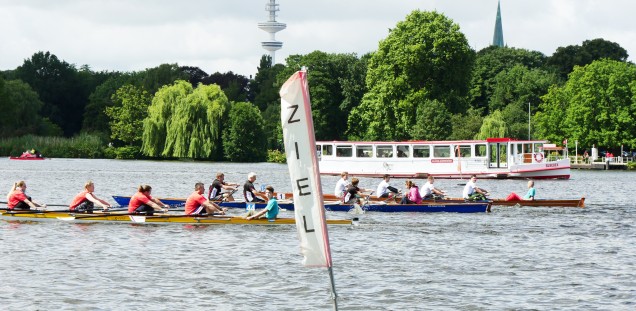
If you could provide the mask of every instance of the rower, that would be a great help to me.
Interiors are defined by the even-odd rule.
[[[398,189],[389,185],[390,177],[390,175],[386,174],[385,174],[382,181],[378,186],[376,193],[378,199],[379,198],[383,198],[388,199],[392,198],[400,192]]]
[[[159,200],[151,196],[152,187],[148,185],[139,185],[137,193],[131,197],[129,204],[128,213],[136,213],[134,214],[144,213],[149,216],[153,215],[154,211],[159,211],[168,212],[168,206]]]
[[[194,191],[187,199],[185,205],[185,215],[202,215],[204,211],[209,215],[216,213],[225,214],[227,208],[222,208],[218,205],[210,201],[203,196],[205,190],[204,184],[200,182],[195,184]]]
[[[245,183],[243,187],[243,195],[246,203],[248,202],[261,203],[266,201],[260,197],[257,193],[259,192],[255,190],[253,183],[256,179],[256,173],[252,172],[251,171],[248,175],[248,179]]]
[[[92,213],[95,205],[96,204],[101,207],[106,212],[111,206],[107,201],[97,198],[93,193],[95,188],[93,181],[87,181],[84,187],[84,190],[75,196],[69,207],[70,210],[79,212]]]
[[[341,179],[337,182],[334,190],[334,194],[337,198],[341,199],[344,196],[349,184],[348,180],[347,182],[348,176],[348,172],[345,171],[341,173]]]
[[[19,181],[14,183],[10,191],[7,195],[7,206],[10,211],[15,209],[22,210],[36,209],[39,207],[46,209],[46,204],[42,204],[34,201],[33,202],[31,197],[26,196],[25,192],[27,187],[26,183],[23,181]]]
[[[224,173],[218,172],[216,175],[216,178],[212,183],[209,188],[208,195],[208,200],[215,201],[234,201],[232,193],[236,191],[239,185],[240,184],[236,183],[224,182]],[[231,192],[222,192],[223,190],[229,191]]]
[[[476,175],[472,175],[470,181],[466,183],[466,186],[464,187],[463,194],[463,198],[466,200],[472,200],[470,201],[479,200],[486,200],[486,195],[488,195],[487,191],[476,186],[477,179]]]
[[[435,196],[442,198],[444,195],[444,191],[439,190],[434,187],[434,177],[430,174],[427,179],[427,183],[420,189],[422,199],[426,200],[435,199]]]

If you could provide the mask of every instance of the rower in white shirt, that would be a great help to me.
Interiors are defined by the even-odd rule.
[[[386,174],[383,176],[383,180],[380,183],[377,188],[376,193],[377,198],[392,198],[397,194],[399,193],[399,190],[389,185],[390,177],[390,175]]]
[[[348,171],[347,173],[346,171],[341,173],[341,178],[336,184],[334,191],[334,195],[338,198],[342,198],[349,184],[348,179]]]

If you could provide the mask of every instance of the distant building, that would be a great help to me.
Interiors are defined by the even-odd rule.
[[[276,12],[279,11],[278,5],[275,0],[269,0],[269,3],[266,4],[265,10],[269,12],[269,20],[266,22],[258,23],[258,27],[263,30],[270,34],[270,40],[261,42],[263,48],[270,52],[270,54],[272,61],[272,65],[275,64],[275,51],[281,49],[283,44],[282,42],[275,39],[275,33],[285,29],[287,24],[276,22]]]
[[[495,46],[504,47],[503,31],[501,17],[500,5],[500,1],[498,1],[496,20],[494,32],[492,45]]]

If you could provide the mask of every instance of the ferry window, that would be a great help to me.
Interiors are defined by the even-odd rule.
[[[365,146],[357,146],[356,149],[356,156],[358,157],[362,157],[364,158],[373,156],[372,155],[372,146],[368,145],[363,145]]]
[[[517,154],[522,154],[523,152],[523,144],[516,144],[517,150]]]
[[[341,146],[337,146],[336,149],[336,156],[339,157],[352,157],[352,146],[350,145],[345,145]]]
[[[410,156],[409,147],[410,146],[404,145],[400,145],[398,146],[397,147],[397,156],[400,158],[407,158]]]
[[[476,144],[475,147],[475,156],[478,157],[486,157],[487,151],[487,145],[485,144]]]
[[[532,144],[523,144],[523,153],[531,153],[532,151]]]
[[[413,156],[417,158],[429,158],[430,156],[430,148],[427,144],[426,146],[413,146]]]
[[[331,145],[323,145],[322,148],[322,155],[326,156],[330,156],[333,155],[333,146]]]
[[[376,147],[376,157],[381,158],[389,158],[393,157],[393,146],[381,145],[377,146]]]
[[[534,152],[536,153],[540,153],[542,149],[543,145],[541,144],[534,144]]]
[[[433,156],[437,158],[449,158],[451,155],[450,149],[450,145],[444,145],[440,146],[433,146]]]
[[[459,151],[459,156],[463,158],[467,158],[471,157],[471,146],[469,145],[460,145],[459,147],[458,145]]]

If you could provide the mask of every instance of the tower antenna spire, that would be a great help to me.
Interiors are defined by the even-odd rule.
[[[282,48],[283,42],[275,40],[275,34],[280,31],[286,29],[286,23],[281,23],[276,21],[277,13],[279,10],[279,6],[275,0],[269,0],[265,7],[265,11],[269,12],[269,18],[267,22],[258,23],[258,27],[268,33],[269,33],[269,40],[261,42],[262,47],[270,53],[272,66],[275,64],[275,51]]]
[[[498,1],[497,13],[495,26],[492,45],[495,46],[504,47],[503,30],[502,25],[501,14],[500,5],[500,1]]]

